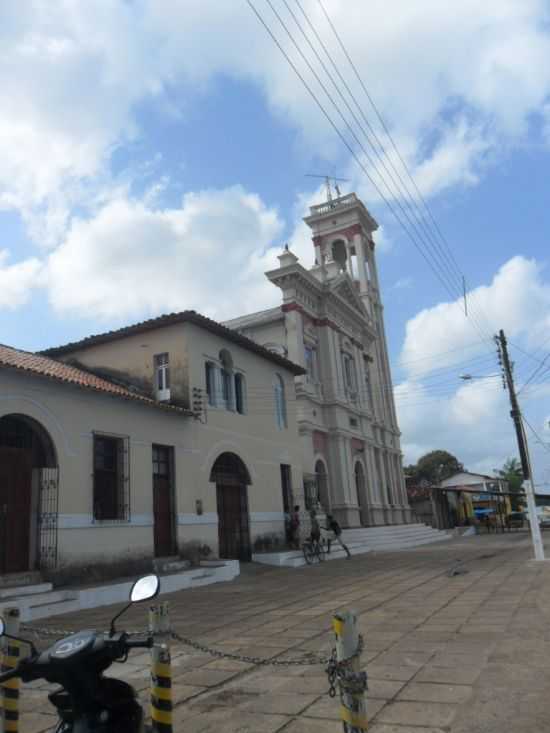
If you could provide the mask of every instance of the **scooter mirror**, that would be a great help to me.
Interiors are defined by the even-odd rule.
[[[4,636],[6,629],[5,623],[4,619],[0,616],[0,637]]]
[[[152,574],[141,578],[136,581],[133,586],[130,593],[130,599],[131,603],[139,602],[152,599],[157,595],[160,589],[160,581],[157,575]]]

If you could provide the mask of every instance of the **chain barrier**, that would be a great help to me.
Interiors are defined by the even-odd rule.
[[[191,647],[198,651],[208,654],[217,658],[224,658],[251,664],[257,666],[280,666],[284,667],[295,666],[308,666],[323,665],[329,662],[329,658],[316,655],[312,652],[307,654],[301,659],[288,659],[282,660],[256,657],[223,651],[218,649],[214,649],[205,645],[182,636],[175,632],[171,633],[172,638],[187,646]]]
[[[351,668],[352,661],[360,656],[364,648],[363,636],[359,634],[358,644],[357,648],[352,656],[340,662],[337,661],[336,649],[334,648],[327,664],[326,671],[329,683],[329,696],[333,699],[336,695],[336,686],[339,685],[341,697],[344,692],[352,694],[363,694],[368,688],[368,681],[367,674],[364,670],[356,674]]]
[[[363,692],[368,689],[366,672],[355,673],[351,671],[350,667],[353,660],[361,655],[364,647],[363,636],[359,635],[359,642],[355,653],[346,660],[338,662],[336,658],[336,649],[334,648],[330,656],[322,656],[311,652],[298,659],[273,659],[257,657],[229,652],[213,648],[172,631],[169,636],[179,643],[216,658],[223,658],[258,666],[288,667],[325,665],[329,684],[329,695],[335,698],[337,683],[340,688],[340,693],[347,692],[354,693]],[[71,630],[42,628],[21,624],[21,631],[33,634],[35,638],[63,638],[78,632]],[[137,636],[147,634],[148,630],[133,630],[125,632],[130,636]]]

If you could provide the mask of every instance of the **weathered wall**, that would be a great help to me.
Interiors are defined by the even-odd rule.
[[[131,382],[152,396],[154,392],[154,355],[168,352],[170,364],[171,398],[184,406],[189,407],[188,372],[182,341],[182,324],[174,324],[101,344],[93,345],[58,357],[68,363],[75,363],[99,372],[107,378],[121,379],[125,382]]]
[[[68,385],[7,370],[0,370],[0,416],[15,413],[32,417],[48,431],[55,446],[60,471],[58,548],[60,567],[138,559],[153,556],[152,444],[174,446],[175,464],[175,495],[178,542],[197,541],[208,544],[216,555],[218,548],[218,524],[215,485],[209,480],[212,467],[219,454],[228,451],[236,453],[247,466],[252,482],[248,489],[252,542],[256,536],[284,530],[280,470],[280,463],[291,464],[294,483],[301,484],[301,455],[294,413],[294,378],[268,360],[189,324],[160,339],[140,336],[143,348],[135,340],[131,348],[124,344],[123,356],[117,355],[112,343],[79,355],[92,366],[124,367],[132,354],[141,361],[128,369],[134,374],[143,375],[155,352],[172,351],[185,367],[190,386],[204,387],[204,357],[218,354],[223,346],[230,348],[236,366],[245,375],[247,389],[246,414],[242,415],[222,409],[208,408],[202,423],[181,415],[100,394],[91,393]],[[131,517],[127,522],[93,521],[93,435],[94,431],[129,437]],[[288,400],[288,429],[277,430],[272,382],[276,372],[284,376]],[[197,515],[197,499],[202,501],[203,515]]]

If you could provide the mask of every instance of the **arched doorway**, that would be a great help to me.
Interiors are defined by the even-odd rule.
[[[328,487],[328,478],[325,463],[320,459],[318,459],[315,464],[315,472],[317,485],[318,499],[321,505],[325,511],[330,511],[331,506],[330,501]]]
[[[27,416],[19,414],[11,414],[0,418],[0,574],[7,573],[24,572],[37,568],[52,568],[56,566],[57,552],[58,472],[55,448],[50,436],[40,423]]]
[[[247,561],[251,559],[251,550],[247,487],[251,482],[247,468],[240,458],[235,454],[227,452],[220,455],[215,462],[210,475],[210,481],[216,483],[219,545],[219,557]]]

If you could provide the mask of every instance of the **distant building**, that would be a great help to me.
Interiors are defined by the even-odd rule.
[[[499,478],[467,471],[462,471],[456,473],[439,483],[441,489],[455,489],[466,488],[470,491],[474,491],[482,497],[487,496],[487,492],[496,493],[504,493],[508,491],[508,483],[506,480]]]
[[[383,308],[376,263],[373,234],[379,226],[355,194],[350,194],[310,208],[310,214],[305,220],[312,231],[315,265],[307,270],[292,252],[286,250],[279,256],[280,267],[265,274],[282,291],[282,306],[236,318],[225,324],[276,353],[283,354],[304,368],[306,374],[296,377],[297,416],[303,458],[306,501],[312,505],[318,500],[326,511],[330,510],[344,526],[351,527],[410,522],[411,516],[404,482],[399,430],[396,415],[383,318]]]

